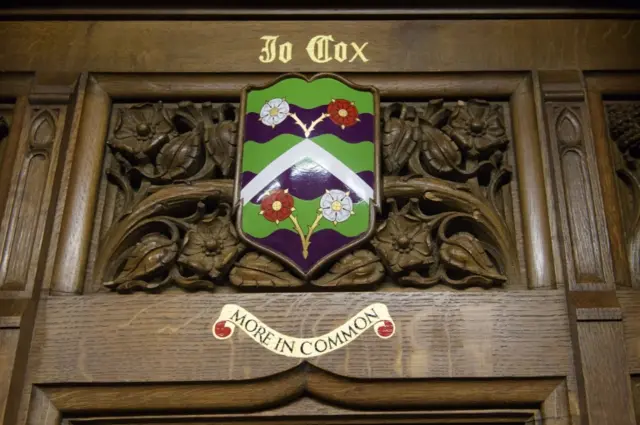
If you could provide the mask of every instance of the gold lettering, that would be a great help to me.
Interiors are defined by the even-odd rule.
[[[333,59],[329,53],[329,41],[334,41],[332,35],[318,35],[310,39],[307,45],[306,50],[311,60],[317,63],[327,63]]]
[[[356,43],[352,42],[351,45],[355,51],[354,55],[353,56],[349,61],[349,62],[353,62],[357,57],[360,57],[363,62],[368,62],[368,60],[364,55],[363,51],[364,49],[368,44],[368,42],[366,42],[360,46],[359,47]]]
[[[346,62],[350,54],[349,63],[358,61],[366,64],[370,60],[365,56],[364,49],[368,46],[368,42],[360,43],[352,42],[348,43],[343,41],[335,42],[333,35],[316,35],[309,39],[306,49],[308,56],[313,62],[321,64],[330,62],[335,59],[338,63]],[[293,44],[289,41],[281,43],[278,42],[280,36],[265,35],[259,39],[265,41],[258,58],[263,63],[272,63],[276,61],[287,64],[293,60]]]
[[[338,42],[334,47],[334,57],[338,62],[342,62],[347,59],[347,48],[348,48],[347,44],[343,42]]]
[[[270,63],[274,61],[276,57],[276,42],[279,36],[262,36],[260,39],[265,41],[265,46],[261,49],[261,53],[258,59],[263,63]]]
[[[288,42],[284,42],[286,43],[282,43],[279,47],[279,60],[283,63],[288,63],[292,58],[292,43]]]

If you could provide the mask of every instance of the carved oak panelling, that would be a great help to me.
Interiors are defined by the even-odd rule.
[[[617,178],[618,195],[630,269],[630,273],[633,285],[636,286],[640,284],[640,102],[610,102],[606,106],[609,136],[613,144],[611,151]]]
[[[585,123],[586,110],[584,104],[577,102],[557,102],[548,102],[546,112],[550,138],[553,146],[552,154],[557,193],[561,210],[560,219],[565,237],[564,242],[565,255],[568,259],[566,266],[569,280],[572,285],[597,284],[607,281],[608,263],[604,258],[607,253],[602,246],[604,224],[599,215],[600,203],[597,182],[592,175],[595,164],[588,140],[585,135],[586,128]]]
[[[237,104],[183,103],[114,104],[108,137],[99,209],[94,223],[102,243],[92,251],[88,279],[93,284],[86,290],[156,291],[175,286],[190,289],[212,289],[222,284],[242,288],[302,288],[335,287],[372,289],[392,287],[465,289],[470,287],[493,288],[522,284],[517,241],[517,195],[512,174],[511,137],[505,105],[472,99],[450,102],[439,100],[413,104],[402,103],[382,104],[380,121],[384,183],[384,201],[373,238],[306,281],[267,254],[250,249],[240,242],[234,226],[233,190],[238,122]]]
[[[38,107],[31,107],[29,118],[22,131],[21,137],[22,153],[17,162],[20,166],[17,176],[16,187],[12,209],[4,218],[3,228],[7,230],[2,239],[2,261],[0,265],[0,282],[2,290],[24,290],[29,282],[32,262],[36,260],[39,246],[42,236],[52,176],[50,176],[51,156],[60,138],[65,108],[56,106]]]

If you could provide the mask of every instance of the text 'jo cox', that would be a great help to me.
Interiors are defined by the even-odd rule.
[[[309,40],[305,49],[306,53],[311,60],[316,63],[327,63],[335,61],[339,63],[348,62],[360,62],[365,63],[370,60],[365,56],[365,52],[368,42],[361,43],[338,41],[334,40],[333,35],[316,35]],[[280,36],[265,35],[260,38],[264,43],[258,58],[262,63],[271,63],[277,61],[284,63],[290,62],[293,58],[294,52],[294,47],[292,43],[288,41],[282,42],[279,41]]]

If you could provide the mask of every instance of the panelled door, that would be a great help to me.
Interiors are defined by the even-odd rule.
[[[118,15],[57,15],[69,21],[15,14],[1,26],[0,120],[0,242],[0,416],[6,424],[406,424],[635,425],[634,393],[640,368],[640,251],[639,162],[640,154],[640,26],[632,15],[611,13],[604,19],[552,15],[456,18],[418,11],[416,17],[381,18],[368,9],[362,17],[332,15],[312,21],[294,13],[270,21],[251,14],[190,20],[188,14],[127,20]]]

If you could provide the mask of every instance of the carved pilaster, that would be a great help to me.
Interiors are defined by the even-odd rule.
[[[52,185],[51,164],[51,152],[60,139],[65,113],[65,106],[30,107],[20,142],[24,146],[22,158],[15,158],[20,165],[17,171],[14,200],[11,211],[5,218],[4,223],[5,230],[0,267],[0,288],[4,291],[21,291],[26,289],[28,285],[35,277],[38,249],[42,241],[47,212],[48,200],[51,194],[48,186]]]
[[[589,290],[611,288],[614,280],[602,200],[597,176],[594,147],[588,129],[588,115],[580,80],[556,81],[547,74],[542,74],[541,80],[544,99],[545,116],[550,145],[550,153],[558,212],[567,279],[570,289],[575,290]]]
[[[573,71],[561,72],[541,72],[539,76],[541,104],[548,141],[547,152],[554,184],[559,236],[565,271],[568,307],[572,324],[571,328],[576,372],[580,394],[580,412],[591,424],[610,423],[632,425],[632,410],[630,406],[631,395],[628,374],[622,365],[626,356],[623,339],[622,312],[615,291],[615,285],[608,231],[597,170],[596,151],[591,134],[589,113],[583,80],[580,73]],[[608,406],[607,414],[601,406]]]

